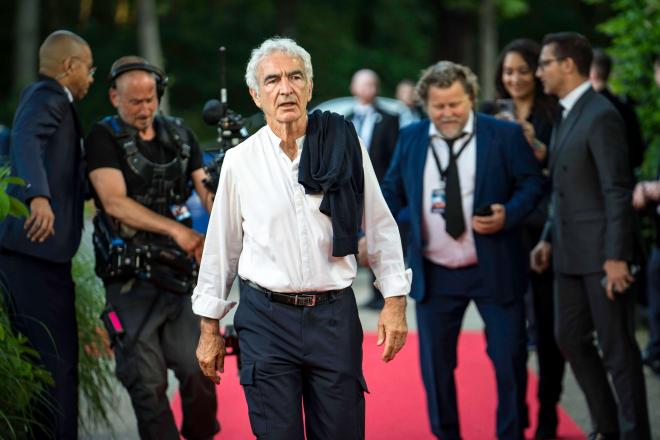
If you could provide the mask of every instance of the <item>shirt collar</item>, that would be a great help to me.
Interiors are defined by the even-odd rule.
[[[371,104],[363,104],[359,102],[355,104],[353,112],[356,114],[360,114],[367,115],[371,113],[375,112],[374,106]]]
[[[266,133],[270,141],[273,146],[277,150],[281,151],[280,143],[283,141],[279,138],[270,127],[266,124],[265,129],[266,127]],[[304,135],[296,139],[296,143],[299,151],[302,149],[305,137]]]
[[[578,86],[570,92],[563,98],[559,100],[561,106],[564,108],[563,113],[564,116],[568,114],[572,108],[583,94],[587,92],[591,87],[591,83],[587,80]]]
[[[72,94],[69,89],[65,86],[62,86],[67,96],[70,103],[73,103],[74,99]]]
[[[460,136],[469,135],[473,133],[474,127],[474,113],[475,112],[471,111],[465,125],[463,129]],[[432,138],[436,137],[440,138],[444,138],[439,131],[433,122],[431,122],[429,128],[429,137]]]

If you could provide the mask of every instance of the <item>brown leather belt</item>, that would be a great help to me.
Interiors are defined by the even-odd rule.
[[[274,302],[301,307],[312,307],[326,303],[344,293],[349,288],[320,292],[296,293],[285,293],[275,292],[262,287],[252,281],[241,278],[241,281],[254,290],[261,292],[270,300]]]

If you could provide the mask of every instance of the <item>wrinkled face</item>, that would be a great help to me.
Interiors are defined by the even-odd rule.
[[[565,60],[556,57],[555,52],[555,44],[551,42],[551,44],[543,46],[539,59],[536,75],[541,81],[543,85],[545,93],[558,96],[563,87],[564,79],[561,67]]]
[[[473,107],[472,101],[460,81],[455,81],[449,88],[442,88],[435,86],[429,87],[426,105],[426,109],[430,119],[443,136],[449,138],[455,138],[461,134],[466,124]]]
[[[118,114],[123,121],[141,131],[148,129],[152,125],[157,110],[158,104],[156,89],[156,81],[152,73],[144,71],[136,70],[127,72],[118,77],[116,81],[116,88],[110,88],[110,98],[114,107],[117,108]]]
[[[250,93],[256,105],[263,111],[267,121],[282,123],[290,123],[298,121],[305,117],[307,112],[307,106],[312,96],[312,81],[306,78],[303,61],[299,57],[281,52],[275,52],[264,57],[258,65],[257,70],[258,91],[250,89]]]
[[[80,54],[72,58],[70,70],[66,78],[66,85],[75,99],[80,100],[86,96],[90,87],[94,80],[93,76],[96,69],[93,65],[93,60],[91,51],[88,46],[83,46]]]
[[[533,96],[535,87],[534,78],[534,73],[521,55],[517,52],[508,52],[504,58],[502,69],[502,80],[504,87],[510,96],[514,99],[524,99]]]
[[[368,104],[372,103],[377,95],[378,91],[378,81],[373,73],[367,71],[357,72],[351,83],[351,93],[363,103]]]

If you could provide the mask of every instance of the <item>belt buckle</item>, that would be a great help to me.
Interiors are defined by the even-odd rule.
[[[304,294],[300,295],[295,295],[294,300],[294,305],[299,306],[312,307],[316,305],[317,298],[316,295],[307,295]]]

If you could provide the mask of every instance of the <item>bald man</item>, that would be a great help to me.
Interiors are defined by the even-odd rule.
[[[0,267],[8,281],[11,316],[15,329],[23,333],[38,352],[45,367],[53,376],[54,385],[48,389],[49,405],[35,411],[44,430],[36,433],[36,438],[72,439],[77,437],[77,384],[78,344],[71,262],[80,242],[83,223],[84,175],[82,132],[73,102],[84,97],[93,81],[94,68],[91,50],[85,40],[72,32],[61,30],[49,35],[39,49],[39,79],[24,89],[14,117],[10,148],[11,174],[25,180],[26,186],[10,186],[9,193],[23,201],[30,208],[28,219],[11,217],[0,223]]]
[[[378,181],[381,182],[389,166],[396,144],[399,128],[399,122],[398,117],[383,110],[376,104],[376,98],[379,91],[379,76],[371,69],[361,69],[354,73],[351,82],[350,89],[352,94],[356,99],[356,105],[345,117],[352,121],[360,138],[367,149]],[[372,298],[364,305],[368,308],[378,310],[383,307],[384,301],[382,294],[373,286]],[[366,261],[362,260],[359,262],[366,267]],[[361,240],[361,245],[366,245],[366,240]],[[366,256],[368,252],[364,251],[361,255]]]
[[[158,101],[166,83],[165,74],[146,60],[136,56],[124,56],[111,66],[109,97],[118,114],[102,120],[93,126],[86,140],[89,177],[99,211],[94,221],[97,271],[106,288],[106,299],[121,319],[125,333],[114,346],[117,376],[130,394],[141,438],[162,440],[179,439],[179,432],[171,411],[167,394],[168,368],[174,370],[179,383],[183,417],[181,435],[187,439],[210,439],[219,431],[214,383],[205,378],[197,363],[195,349],[200,334],[199,321],[193,314],[190,296],[196,278],[192,258],[199,259],[204,241],[202,236],[191,228],[192,220],[185,204],[194,186],[209,213],[213,197],[203,184],[206,174],[203,168],[201,150],[193,134],[180,119],[158,115]],[[148,261],[148,268],[134,267],[106,270],[116,259],[106,246],[100,246],[104,232],[110,230],[123,241],[129,255],[148,246],[164,248],[171,255],[179,255],[179,270],[158,261]]]

